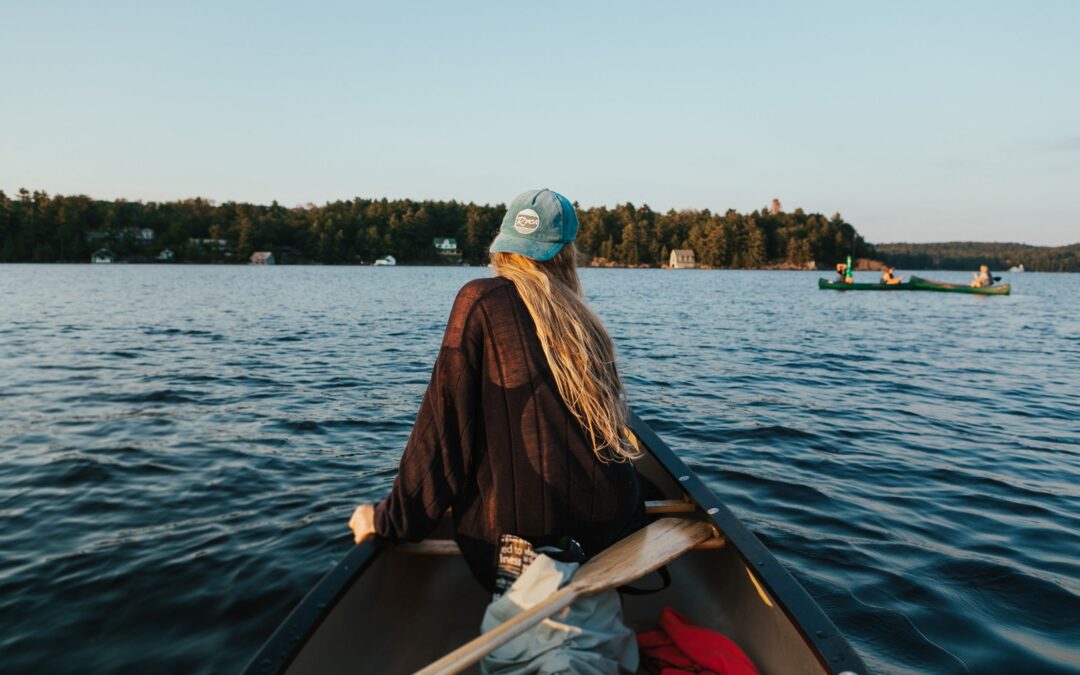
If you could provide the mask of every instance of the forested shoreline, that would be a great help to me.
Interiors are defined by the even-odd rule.
[[[82,195],[55,195],[22,189],[11,197],[0,190],[0,262],[88,262],[93,251],[106,248],[121,262],[155,262],[168,250],[174,262],[211,263],[246,263],[254,251],[273,251],[279,263],[360,264],[391,254],[400,264],[487,263],[487,247],[497,231],[506,206],[430,200],[351,199],[293,207],[232,202],[217,203],[199,198],[162,202],[99,200]],[[586,263],[654,267],[666,264],[673,249],[692,249],[699,265],[716,268],[829,268],[854,250],[857,258],[878,259],[902,269],[976,269],[982,263],[999,270],[1021,264],[1029,271],[1080,272],[1080,246],[1042,247],[1008,243],[955,242],[926,244],[867,244],[841,216],[764,208],[747,213],[684,209],[661,212],[628,203],[610,207],[578,208],[581,227],[577,243]],[[459,254],[447,259],[432,244],[438,237],[455,239]]]
[[[1002,270],[1021,265],[1028,271],[1057,272],[1080,272],[1080,244],[1056,247],[1045,247],[1014,243],[946,242],[921,244],[893,243],[876,245],[877,254],[881,259],[898,268],[924,270],[935,269],[973,270],[986,263],[991,269]]]
[[[163,202],[97,200],[83,195],[61,196],[23,189],[11,197],[0,190],[0,262],[88,262],[93,251],[107,247],[120,261],[151,262],[168,249],[176,262],[246,262],[254,251],[274,251],[280,263],[360,264],[391,254],[401,264],[436,264],[447,259],[432,246],[435,238],[455,238],[461,254],[452,260],[472,264],[486,263],[488,246],[498,230],[506,206],[430,200],[353,199],[289,208],[275,202],[268,206],[235,202],[218,203],[200,198]],[[767,208],[747,213],[685,210],[661,212],[628,203],[612,207],[579,208],[580,229],[577,244],[586,261],[599,258],[620,266],[659,266],[667,262],[672,249],[692,248],[700,265],[719,268],[806,267],[811,263],[830,265],[856,249],[860,258],[873,256],[873,250],[838,213],[830,217],[801,211],[782,212]]]

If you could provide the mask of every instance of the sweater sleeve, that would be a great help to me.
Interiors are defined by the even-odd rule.
[[[410,437],[400,462],[398,474],[389,495],[375,509],[375,528],[379,536],[392,540],[419,541],[431,532],[460,491],[469,471],[478,401],[479,371],[469,354],[475,353],[464,334],[469,313],[460,293]]]

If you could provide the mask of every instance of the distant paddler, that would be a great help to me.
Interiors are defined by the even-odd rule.
[[[895,276],[893,267],[886,267],[883,271],[880,283],[886,285],[895,285],[900,284],[903,278],[902,276]]]
[[[995,279],[991,274],[987,265],[984,264],[980,266],[979,272],[975,274],[970,286],[976,288],[988,287],[992,285]]]
[[[849,256],[846,263],[839,263],[836,265],[836,269],[838,276],[837,282],[850,284],[854,282],[850,257]]]

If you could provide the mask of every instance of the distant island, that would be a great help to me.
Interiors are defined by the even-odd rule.
[[[880,259],[898,268],[923,270],[936,269],[973,270],[986,263],[991,269],[1002,271],[1021,266],[1026,271],[1059,272],[1080,272],[1080,243],[1057,247],[1045,247],[1011,243],[949,242],[924,244],[894,243],[874,245]]]
[[[506,206],[450,201],[360,198],[293,207],[214,201],[199,198],[162,202],[96,200],[84,195],[61,196],[23,189],[10,196],[0,190],[0,262],[133,262],[297,264],[367,264],[394,259],[398,264],[486,264],[488,246],[496,233]],[[630,267],[684,266],[749,269],[828,269],[851,253],[865,261],[883,261],[907,269],[953,268],[974,269],[984,262],[999,270],[1016,260],[1032,271],[1080,271],[1077,246],[1058,249],[991,244],[907,244],[869,245],[842,216],[783,209],[778,199],[769,205],[747,213],[684,209],[658,212],[645,205],[577,208],[581,225],[577,243],[586,265]]]

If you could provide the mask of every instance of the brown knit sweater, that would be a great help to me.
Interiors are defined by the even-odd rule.
[[[504,532],[529,539],[567,535],[577,540],[591,557],[641,525],[645,514],[636,472],[632,464],[599,462],[582,428],[562,400],[538,338],[534,322],[512,282],[500,277],[471,281],[457,295],[434,369],[390,495],[375,508],[376,533],[390,540],[419,541],[429,534],[448,507],[452,509],[455,537],[477,579],[490,590],[494,581],[495,544]]]

